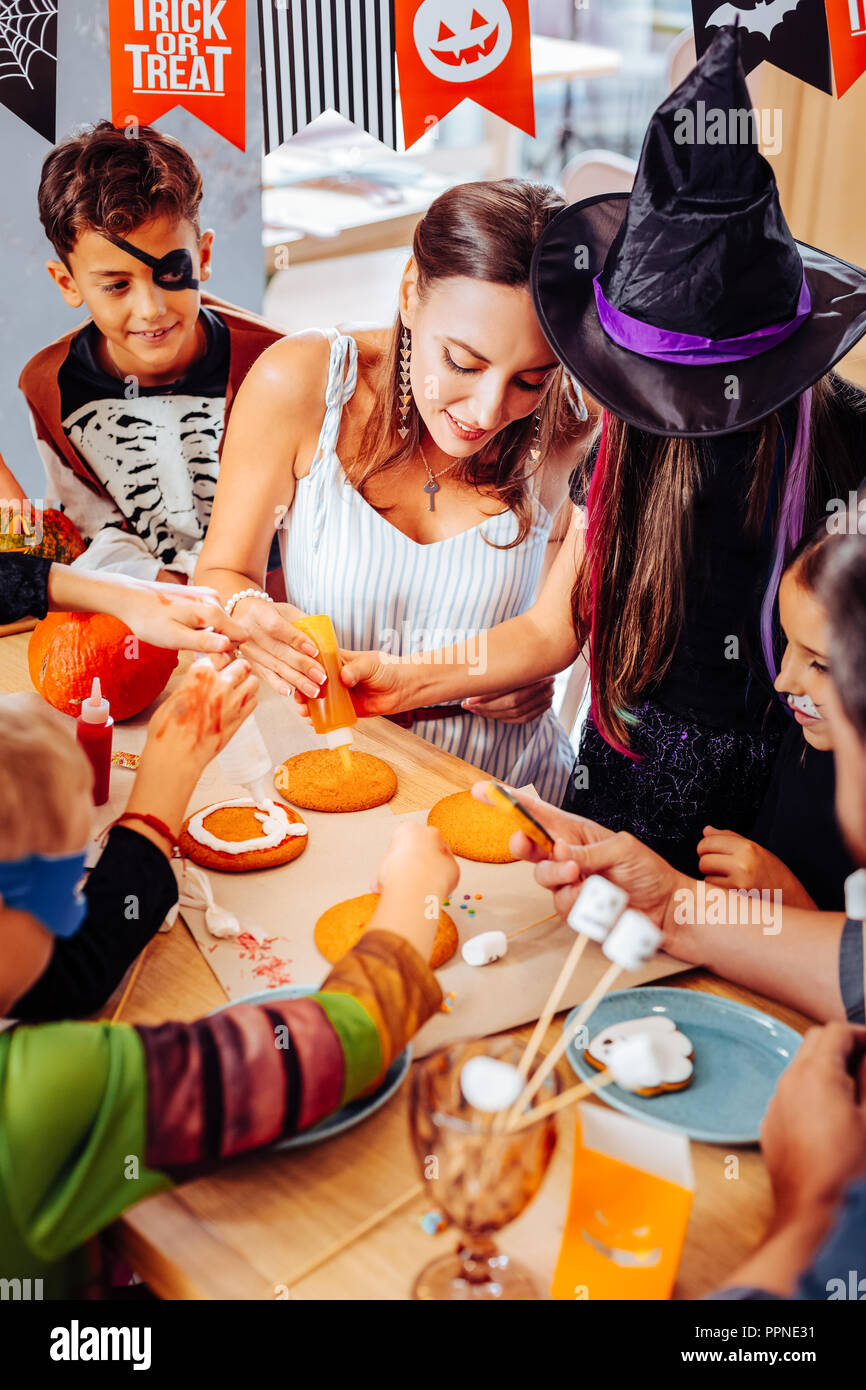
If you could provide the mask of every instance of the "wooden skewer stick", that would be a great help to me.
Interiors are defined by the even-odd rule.
[[[555,919],[560,919],[560,914],[555,912],[543,918],[528,924],[510,933],[506,934],[506,940],[510,941],[533,928]]]
[[[543,1040],[557,1006],[585,949],[588,937],[579,933],[575,938],[568,955],[553,986],[518,1066],[518,1071],[521,1077],[526,1078],[539,1047]]]
[[[506,1131],[510,1130],[560,1058],[585,1021],[592,1013],[601,997],[611,986],[622,971],[622,967],[613,963],[604,974],[580,1009],[577,1015],[525,1086],[523,1091],[506,1116],[504,1127]]]
[[[608,1068],[601,1073],[587,1081],[570,1088],[564,1092],[525,1114],[513,1127],[513,1132],[518,1131],[587,1097],[602,1090],[608,1085],[614,1082],[614,1076]]]

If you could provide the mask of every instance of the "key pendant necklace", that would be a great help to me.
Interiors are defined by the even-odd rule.
[[[428,510],[431,512],[435,511],[435,496],[440,490],[440,486],[436,479],[453,469],[460,460],[455,458],[449,466],[434,474],[430,468],[423,446],[419,445],[421,455],[429,479],[422,488],[429,498]]]

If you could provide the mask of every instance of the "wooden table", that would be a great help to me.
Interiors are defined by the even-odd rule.
[[[453,1231],[429,1238],[416,1219],[428,1205],[409,1143],[406,1086],[386,1107],[359,1127],[329,1142],[290,1154],[253,1156],[132,1208],[108,1233],[109,1240],[160,1297],[171,1299],[406,1299],[416,1272],[453,1242]],[[759,1151],[693,1143],[696,1194],[676,1292],[677,1297],[695,1299],[723,1281],[762,1236],[770,1211],[769,1186]],[[123,1010],[124,1022],[154,1024],[173,1017],[187,1022],[223,1003],[226,996],[180,920],[172,931],[154,938]],[[361,721],[358,747],[384,756],[402,775],[392,808],[396,814],[424,807],[444,793],[469,786],[478,777],[476,770],[383,719]],[[559,1146],[541,1192],[523,1216],[503,1233],[502,1246],[533,1268],[541,1291],[549,1287],[567,1206],[574,1131],[573,1111],[559,1119]],[[707,992],[754,1005],[802,1031],[809,1021],[796,1012],[695,970],[676,977],[672,986]],[[29,689],[25,656],[28,636],[0,638],[0,692]],[[100,1016],[110,1017],[122,992],[122,985]],[[555,1022],[545,1043],[550,1046],[561,1030]]]

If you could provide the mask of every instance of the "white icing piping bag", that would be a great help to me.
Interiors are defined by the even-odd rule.
[[[244,927],[234,915],[217,905],[207,876],[194,865],[187,863],[184,871],[175,870],[178,880],[179,894],[178,907],[192,907],[203,911],[207,928],[211,935],[220,939],[236,939],[245,929],[258,940],[264,936],[260,928]]]

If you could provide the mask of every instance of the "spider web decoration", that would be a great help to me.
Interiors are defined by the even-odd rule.
[[[58,0],[0,0],[0,102],[50,142],[55,142]]]

